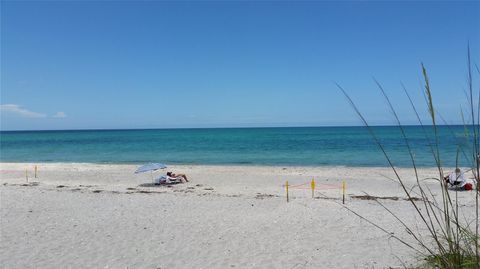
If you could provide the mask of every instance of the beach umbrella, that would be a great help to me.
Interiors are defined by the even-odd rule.
[[[148,163],[150,164],[146,164],[139,167],[137,169],[134,173],[136,174],[141,173],[152,171],[157,171],[155,170],[164,169],[168,167],[164,164],[158,163]]]
[[[137,174],[147,172],[151,172],[152,183],[153,181],[153,171],[159,170],[160,169],[164,169],[168,167],[164,164],[158,163],[148,163],[150,164],[146,164],[139,167],[137,169],[134,173]]]

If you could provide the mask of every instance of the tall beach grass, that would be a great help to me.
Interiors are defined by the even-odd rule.
[[[402,238],[381,227],[371,220],[366,220],[416,252],[424,260],[418,266],[422,268],[480,268],[479,243],[479,198],[480,190],[477,183],[475,191],[475,220],[465,222],[459,203],[457,191],[449,190],[447,183],[443,180],[446,174],[439,147],[438,125],[448,125],[435,106],[434,95],[426,67],[421,63],[421,69],[423,80],[423,93],[429,117],[429,122],[424,122],[420,116],[419,110],[412,99],[405,86],[401,85],[418,123],[422,128],[424,136],[428,143],[431,156],[435,163],[437,187],[441,192],[441,196],[437,198],[431,188],[427,186],[419,175],[414,153],[404,128],[391,100],[382,85],[374,79],[375,83],[386,102],[402,135],[405,149],[408,153],[415,176],[415,193],[412,187],[407,185],[407,180],[399,174],[392,159],[369,123],[347,92],[341,85],[337,84],[338,89],[343,93],[358,116],[385,157],[395,176],[396,182],[400,185],[410,204],[414,210],[428,236],[411,226],[396,213],[381,202],[377,201],[407,232],[410,238]],[[463,166],[469,166],[474,178],[479,182],[480,166],[479,158],[480,154],[480,89],[474,89],[474,70],[477,77],[480,73],[478,66],[472,67],[470,49],[468,49],[467,58],[468,65],[467,72],[467,85],[466,96],[469,105],[459,116],[464,124],[464,140],[469,148],[458,146],[456,167],[459,167],[459,155],[468,161]],[[414,200],[413,193],[421,198]],[[354,212],[358,216],[363,217]]]

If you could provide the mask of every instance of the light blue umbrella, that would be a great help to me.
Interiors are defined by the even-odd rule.
[[[134,173],[137,174],[147,172],[151,172],[152,183],[153,181],[153,171],[159,170],[160,169],[164,169],[168,167],[164,164],[158,163],[148,163],[150,164],[146,164],[139,167],[137,169]]]
[[[150,164],[146,164],[139,167],[137,169],[135,172],[135,174],[147,172],[151,171],[155,171],[160,169],[164,169],[168,167],[164,164],[158,163],[148,163]]]

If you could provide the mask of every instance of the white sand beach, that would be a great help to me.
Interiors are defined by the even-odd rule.
[[[37,164],[15,163],[2,163],[0,167],[1,214],[0,267],[5,268],[390,268],[401,268],[404,262],[411,264],[417,262],[415,253],[388,235],[341,206],[341,181],[346,180],[346,206],[402,238],[409,238],[404,228],[374,200],[355,198],[366,194],[386,198],[379,200],[397,213],[407,224],[422,229],[409,201],[404,200],[405,196],[398,184],[391,180],[394,176],[390,168],[229,166],[183,165],[170,166],[168,170],[189,175],[190,183],[168,186],[150,186],[150,173],[134,175],[135,165],[66,164],[59,163]],[[474,218],[474,192],[458,192],[458,200],[467,220]],[[415,184],[413,169],[400,168],[400,173],[411,187]],[[284,184],[287,179],[291,185],[307,184],[302,188],[290,188],[290,203],[286,202]],[[439,177],[434,168],[420,169],[420,178]],[[312,177],[316,180],[317,188],[314,200],[308,187]],[[425,180],[434,192],[439,192],[437,183],[433,180]],[[34,178],[34,165],[38,166],[37,178]],[[25,169],[28,169],[28,184],[25,176]]]

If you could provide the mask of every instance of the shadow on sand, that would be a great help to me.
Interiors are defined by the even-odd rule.
[[[138,187],[154,187],[169,186],[173,185],[180,184],[180,182],[174,182],[170,183],[163,183],[159,184],[149,183],[143,183],[138,185]]]

